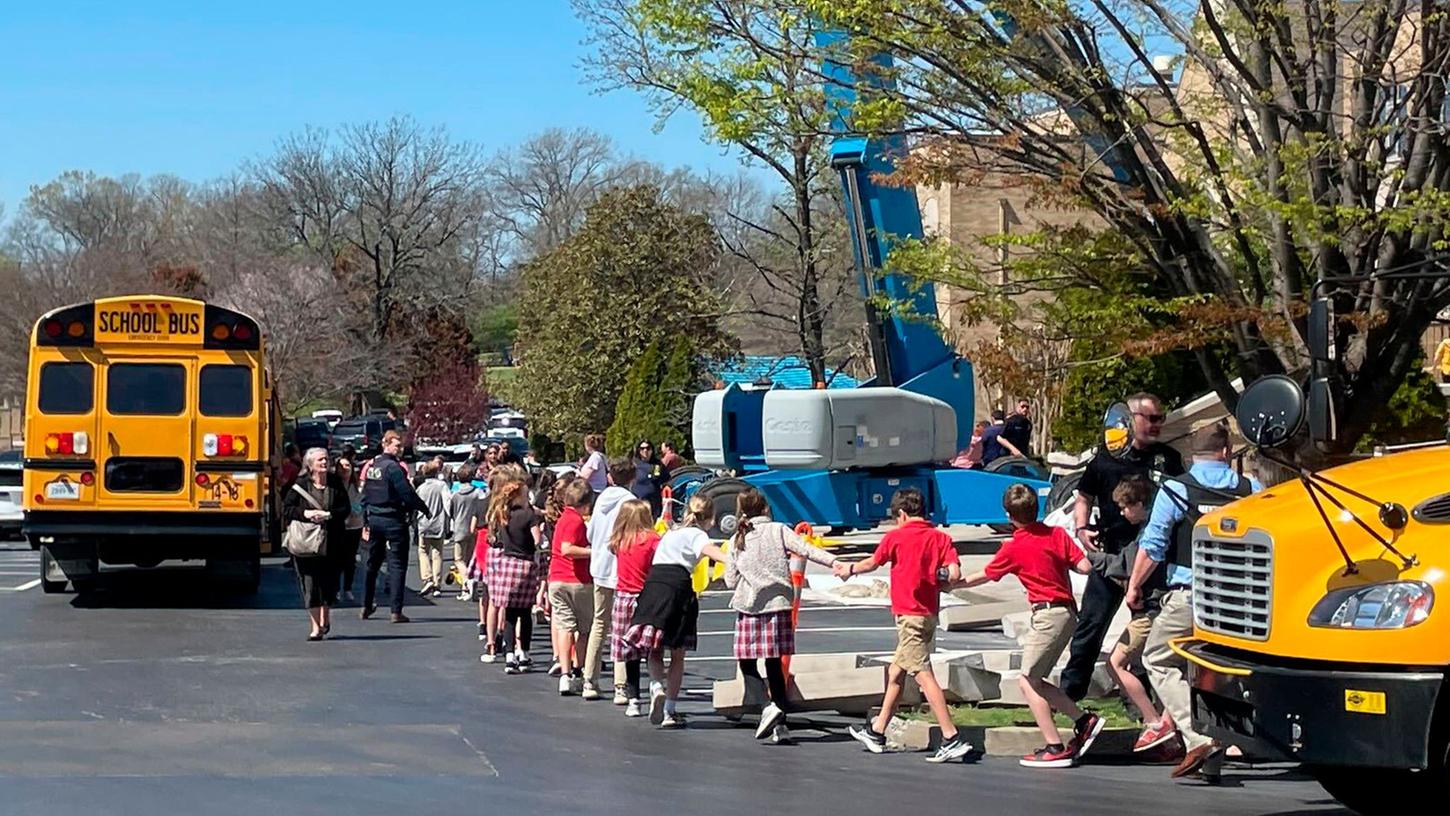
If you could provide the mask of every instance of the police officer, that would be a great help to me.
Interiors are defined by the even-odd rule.
[[[418,496],[397,458],[403,447],[402,437],[396,430],[388,430],[383,435],[381,445],[382,453],[370,462],[364,474],[363,498],[365,522],[370,544],[366,575],[364,605],[360,616],[367,620],[376,610],[375,597],[376,581],[386,553],[388,565],[392,623],[405,623],[410,621],[402,612],[408,561],[408,524],[413,512],[430,517],[429,508]]]

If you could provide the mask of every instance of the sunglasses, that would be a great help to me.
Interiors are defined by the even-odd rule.
[[[1146,419],[1153,424],[1160,424],[1166,421],[1167,418],[1165,414],[1151,414],[1139,412],[1135,412],[1135,416],[1140,416]]]

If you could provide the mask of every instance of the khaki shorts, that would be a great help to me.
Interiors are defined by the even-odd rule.
[[[1076,625],[1076,614],[1073,608],[1054,606],[1031,611],[1030,629],[1021,637],[1022,653],[1021,674],[1030,679],[1045,679],[1070,641]]]
[[[549,585],[548,596],[552,611],[551,616],[551,624],[554,629],[584,634],[592,623],[594,614],[593,586],[589,584],[556,582]]]
[[[933,652],[937,620],[935,616],[915,616],[903,615],[896,617],[898,639],[892,662],[906,672],[913,674],[930,669],[930,657]]]
[[[1125,648],[1128,664],[1141,664],[1141,660],[1149,633],[1155,616],[1142,614],[1133,616],[1120,637],[1117,643]]]

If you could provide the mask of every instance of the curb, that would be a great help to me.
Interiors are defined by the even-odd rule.
[[[960,726],[958,732],[987,756],[1022,756],[1040,747],[1042,739],[1036,727],[1006,726],[993,727],[977,726]],[[898,716],[894,718],[887,731],[888,744],[905,751],[921,751],[934,750],[941,743],[941,728],[928,720],[906,719]],[[1092,746],[1089,756],[1096,759],[1128,759],[1134,756],[1132,748],[1139,732],[1139,728],[1105,728]]]

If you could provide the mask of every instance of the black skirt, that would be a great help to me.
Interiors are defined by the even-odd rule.
[[[631,630],[648,628],[658,633],[655,646],[665,648],[693,648],[696,641],[699,609],[698,600],[693,587],[691,571],[677,565],[654,565],[650,571],[639,597],[631,623]]]
[[[338,565],[334,558],[324,555],[319,556],[293,557],[292,561],[299,581],[299,587],[305,607],[309,609],[334,605],[336,601],[338,577]]]

